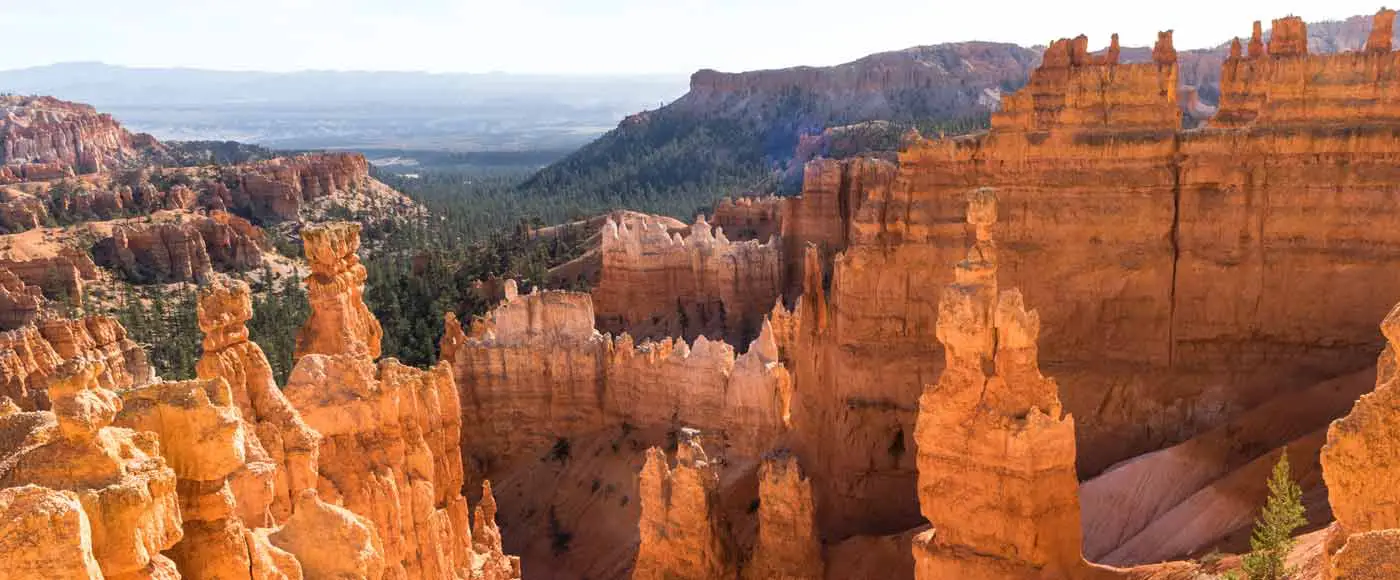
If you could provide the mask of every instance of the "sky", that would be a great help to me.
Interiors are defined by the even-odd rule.
[[[0,0],[0,22],[5,22],[5,50],[0,51],[0,70],[72,61],[94,61],[141,67],[188,67],[227,70],[388,70],[589,74],[689,73],[702,68],[736,71],[804,65],[837,65],[875,52],[968,39],[1043,45],[1056,38],[1088,34],[1092,49],[1107,45],[1109,34],[1118,31],[1123,45],[1151,45],[1158,30],[1174,29],[1177,49],[1213,46],[1236,36],[1247,36],[1252,22],[1296,14],[1311,22],[1376,12],[1377,0],[1176,0],[1168,2],[1082,0],[1068,3],[1030,0],[123,0]]]

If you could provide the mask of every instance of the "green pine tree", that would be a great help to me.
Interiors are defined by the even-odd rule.
[[[1249,580],[1283,580],[1293,572],[1285,565],[1285,558],[1294,544],[1293,533],[1306,523],[1301,488],[1292,478],[1286,448],[1276,465],[1268,482],[1270,494],[1251,536],[1251,552],[1242,558],[1242,567]]]

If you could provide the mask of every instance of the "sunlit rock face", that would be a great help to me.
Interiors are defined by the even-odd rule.
[[[976,242],[955,271],[955,281],[945,288],[939,304],[937,336],[948,360],[938,381],[924,389],[915,434],[919,479],[919,506],[934,528],[914,539],[915,577],[922,580],[949,578],[1024,578],[1039,570],[1053,577],[1073,577],[1085,565],[1081,556],[1073,419],[1063,413],[1056,382],[1041,375],[1038,364],[1039,316],[1026,308],[1018,290],[1000,291],[997,284],[998,253],[991,229],[997,218],[996,197],[988,190],[973,193],[967,215],[976,232]]]
[[[132,135],[108,114],[99,114],[92,106],[63,101],[50,97],[33,97],[8,95],[0,98],[0,180],[41,179],[61,178],[76,173],[84,174],[127,167],[140,161],[143,149],[158,145],[147,135]]]
[[[689,425],[723,435],[724,444],[735,453],[754,458],[771,446],[773,439],[785,429],[786,404],[791,397],[791,376],[778,358],[774,335],[768,324],[761,323],[759,333],[742,356],[726,343],[701,336],[692,343],[674,339],[636,343],[628,333],[615,338],[594,329],[593,302],[588,294],[550,291],[520,295],[509,281],[504,302],[473,324],[468,334],[454,320],[449,321],[442,352],[451,354],[466,416],[464,438],[468,455],[487,469],[554,444],[560,438],[598,432],[625,424],[640,428],[657,425]]]
[[[224,199],[226,207],[241,209],[261,220],[297,220],[310,202],[338,191],[357,192],[369,188],[369,163],[360,153],[315,153],[275,159],[236,167],[229,170],[227,179],[238,184]]]
[[[601,330],[617,334],[625,330],[635,337],[682,337],[689,341],[701,336],[743,345],[755,338],[764,316],[780,293],[781,250],[775,240],[730,241],[723,229],[712,226],[701,215],[685,235],[670,232],[663,224],[646,221],[633,225],[608,221],[601,230],[602,275],[592,294]]]
[[[733,550],[718,519],[718,475],[697,439],[698,431],[686,430],[678,444],[675,469],[670,467],[664,451],[658,448],[650,448],[640,475],[641,518],[639,524],[641,542],[632,574],[633,580],[709,580],[732,579],[736,577]]]
[[[313,312],[297,336],[296,358],[309,354],[350,354],[378,358],[383,331],[364,303],[363,294],[367,273],[356,254],[360,243],[360,225],[355,223],[337,222],[304,227],[301,232],[306,255],[312,274],[305,280]]]
[[[35,485],[53,490],[71,492],[79,499],[88,524],[90,540],[67,538],[66,542],[78,551],[62,556],[70,562],[82,563],[91,557],[106,578],[179,578],[174,565],[162,552],[174,546],[183,536],[176,475],[161,456],[156,436],[110,425],[122,407],[122,399],[97,383],[103,363],[81,358],[63,363],[49,387],[52,412],[12,413],[0,417],[4,431],[18,435],[19,446],[0,448],[0,488]],[[10,545],[13,550],[26,547]]]
[[[102,361],[98,375],[98,384],[107,389],[118,390],[149,382],[154,378],[154,372],[143,349],[127,336],[126,331],[116,319],[108,316],[90,316],[78,319],[47,317],[15,330],[0,332],[0,397],[8,397],[21,408],[34,410],[50,408],[48,387],[58,369],[64,362],[84,358]]]
[[[1321,463],[1336,524],[1328,531],[1327,552],[1331,557],[1328,572],[1330,578],[1381,578],[1379,574],[1400,571],[1400,554],[1396,537],[1400,532],[1400,493],[1394,484],[1395,477],[1400,476],[1400,403],[1400,392],[1397,357],[1400,347],[1400,305],[1386,317],[1381,327],[1388,343],[1378,362],[1376,389],[1361,397],[1348,415],[1332,424],[1327,434],[1327,441],[1321,452]]]
[[[290,515],[294,503],[303,491],[315,489],[320,436],[305,423],[274,380],[272,370],[262,349],[248,338],[247,322],[252,316],[250,289],[245,282],[220,280],[201,289],[197,305],[198,321],[204,334],[203,355],[196,364],[196,372],[202,379],[223,379],[230,387],[230,399],[239,410],[246,431],[255,435],[273,468],[269,511],[276,522],[282,522]]]
[[[467,501],[461,494],[464,482],[461,446],[462,411],[451,365],[443,361],[427,370],[408,367],[393,359],[377,360],[381,330],[363,302],[364,267],[358,262],[359,228],[355,223],[302,229],[313,274],[306,280],[311,291],[312,313],[298,340],[298,359],[285,389],[286,398],[320,439],[315,495],[365,518],[371,526],[386,577],[501,580],[520,577],[519,560],[502,554],[499,541],[488,541],[494,527],[494,505],[478,511],[476,526],[482,541],[475,541]],[[313,544],[304,536],[283,539],[309,550]]]

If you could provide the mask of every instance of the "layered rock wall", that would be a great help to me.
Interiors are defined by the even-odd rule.
[[[238,184],[227,200],[228,207],[241,209],[262,220],[298,220],[304,206],[311,201],[338,191],[356,191],[369,186],[369,164],[361,153],[316,153],[276,159],[229,169],[224,180]]]
[[[84,282],[98,278],[98,270],[96,265],[86,252],[73,248],[63,248],[56,255],[42,258],[20,259],[0,257],[0,267],[10,271],[28,285],[40,287],[48,297],[63,300],[77,307],[81,307],[85,296]]]
[[[92,173],[136,163],[141,155],[137,140],[109,115],[98,113],[93,107],[46,97],[4,96],[0,101],[0,166],[9,166],[12,175],[27,179],[45,179],[53,177],[36,169],[35,163],[54,164],[57,173],[69,169],[81,173]]]
[[[49,408],[48,387],[63,362],[79,359],[93,359],[104,363],[98,374],[98,384],[105,389],[120,390],[149,382],[154,378],[154,372],[143,349],[128,337],[125,330],[116,319],[104,316],[92,316],[79,319],[50,318],[10,331],[0,333],[0,397],[9,397],[22,408],[32,410]]]
[[[675,336],[693,340],[700,335],[745,344],[756,336],[763,317],[779,294],[781,259],[776,241],[730,242],[722,229],[714,229],[701,215],[686,237],[671,234],[658,224],[645,223],[636,229],[610,222],[603,227],[601,244],[602,260],[601,278],[592,292],[601,329],[614,333],[625,331],[639,337]]]
[[[905,149],[888,187],[867,188],[846,224],[829,210],[811,231],[846,232],[845,252],[784,277],[795,307],[796,329],[781,350],[796,379],[792,421],[802,443],[794,447],[813,476],[823,531],[837,538],[856,533],[886,534],[913,525],[915,471],[909,452],[918,392],[943,369],[943,349],[934,338],[938,287],[952,278],[945,265],[959,260],[968,231],[962,223],[964,192],[982,186],[996,187],[1004,208],[994,229],[1001,243],[1001,277],[1039,306],[1046,333],[1041,350],[1059,380],[1063,405],[1077,417],[1078,469],[1087,476],[1128,457],[1186,439],[1274,396],[1367,367],[1378,341],[1371,323],[1398,299],[1389,202],[1399,181],[1391,158],[1400,153],[1389,133],[1392,104],[1390,51],[1316,56],[1286,48],[1265,58],[1263,44],[1225,65],[1239,95],[1261,95],[1250,119],[1181,132],[1176,90],[1178,70],[1169,35],[1162,35],[1151,62],[1128,65],[1088,53],[1083,38],[1056,42],[1026,88],[1007,98],[989,133],[951,139],[915,140]],[[1250,107],[1241,97],[1225,96],[1220,115]],[[784,245],[799,219],[783,213]],[[1297,300],[1298,295],[1329,296],[1327,301]]]
[[[467,419],[464,440],[468,455],[488,468],[530,452],[548,448],[559,439],[614,428],[625,423],[636,427],[690,425],[720,434],[730,451],[754,458],[785,428],[786,402],[791,398],[791,377],[778,358],[774,334],[766,323],[745,354],[737,356],[729,344],[700,337],[692,343],[671,339],[637,344],[629,334],[614,338],[595,331],[592,301],[587,294],[547,291],[518,296],[509,283],[506,301],[473,324],[469,335],[451,322],[444,341],[443,354],[451,353]]]
[[[265,238],[260,229],[240,217],[217,211],[205,217],[153,224],[126,224],[115,227],[111,236],[100,241],[92,250],[97,264],[118,270],[130,281],[141,283],[200,282],[209,280],[215,269],[226,271],[244,271],[262,266]]]
[[[0,329],[5,331],[18,329],[31,323],[37,318],[47,301],[40,286],[28,284],[9,270],[0,268]]]

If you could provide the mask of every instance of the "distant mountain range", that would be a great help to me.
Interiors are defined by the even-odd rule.
[[[685,92],[685,78],[679,75],[591,76],[312,71],[285,73],[215,71],[192,69],[131,68],[97,63],[69,63],[0,72],[0,92],[50,95],[67,100],[89,103],[119,119],[133,130],[150,133],[161,139],[235,140],[280,148],[316,148],[482,150],[533,150],[577,147],[611,128],[622,116],[669,101]]]

